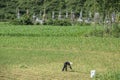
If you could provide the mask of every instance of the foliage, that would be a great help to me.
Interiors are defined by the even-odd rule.
[[[59,11],[61,10],[63,14],[64,14],[66,10],[70,12],[70,11],[74,11],[76,15],[77,16],[78,16],[80,11],[81,11],[82,8],[84,13],[84,14],[82,15],[87,16],[88,12],[92,12],[94,15],[94,11],[99,11],[102,15],[107,14],[113,11],[117,12],[118,11],[119,13],[120,9],[120,1],[118,0],[91,0],[93,1],[87,0],[71,0],[73,1],[69,0],[0,0],[0,19],[10,19],[8,20],[15,18],[16,18],[16,9],[18,9],[19,7],[21,15],[23,15],[27,8],[28,9],[29,9],[30,14],[37,13],[35,14],[39,14],[40,11],[44,12],[44,8],[45,9],[47,14],[49,15],[48,17],[50,17],[51,12],[54,11],[58,12]]]
[[[24,14],[21,18],[20,16],[20,19],[15,19],[12,21],[11,22],[12,24],[19,25],[32,25],[33,24],[31,19],[30,16],[25,14],[25,16]]]
[[[71,22],[68,20],[49,20],[47,21],[43,24],[48,25],[61,26],[71,26]]]
[[[74,23],[75,25],[84,26],[91,26],[91,23],[82,22],[78,22],[78,21]]]
[[[120,25],[118,23],[114,23],[113,25],[113,29],[112,32],[113,36],[118,37],[120,37]]]

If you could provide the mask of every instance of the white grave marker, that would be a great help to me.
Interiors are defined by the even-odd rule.
[[[62,17],[61,12],[60,10],[59,12],[58,18],[60,21]]]
[[[66,18],[68,18],[68,12],[66,10]]]
[[[92,78],[95,76],[96,70],[91,70],[90,75],[91,79]]]
[[[17,18],[20,19],[20,12],[18,8],[17,13]]]
[[[52,15],[52,19],[54,19],[55,18],[55,14],[53,10]]]
[[[79,18],[82,19],[82,9],[79,14]]]

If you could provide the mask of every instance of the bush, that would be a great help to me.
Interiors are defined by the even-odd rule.
[[[47,25],[53,25],[54,23],[55,22],[51,19],[50,19],[46,21],[42,24]]]
[[[21,19],[15,19],[12,21],[11,22],[12,24],[19,25],[32,25],[33,24],[31,18],[30,20],[30,16],[28,15],[24,15],[19,18]]]
[[[114,37],[120,37],[120,25],[118,23],[114,23],[113,26],[113,28],[112,33]]]
[[[17,25],[22,25],[22,20],[20,19],[15,19],[9,22],[12,24]]]
[[[43,24],[45,25],[49,25],[62,26],[71,26],[72,25],[70,21],[68,20],[51,20],[51,19],[47,21]]]
[[[92,23],[80,22],[75,22],[76,25],[85,26],[90,26],[91,24]]]

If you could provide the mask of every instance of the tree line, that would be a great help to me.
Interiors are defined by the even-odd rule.
[[[17,10],[19,9],[21,14],[25,14],[27,9],[28,9],[30,14],[33,15],[35,12],[35,14],[39,14],[41,10],[42,13],[46,12],[45,13],[49,16],[51,16],[52,11],[54,11],[58,13],[58,11],[62,11],[62,14],[65,14],[66,11],[71,12],[69,11],[73,11],[77,17],[82,9],[83,11],[83,16],[87,16],[90,11],[92,13],[97,12],[101,12],[99,13],[103,15],[104,18],[107,14],[108,15],[113,12],[120,12],[120,0],[0,0],[0,17],[1,21],[3,19],[12,20],[10,19],[15,19],[16,17]]]

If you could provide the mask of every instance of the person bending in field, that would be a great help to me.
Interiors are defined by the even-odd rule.
[[[67,66],[69,66],[69,67],[72,71],[72,66],[71,68],[72,62],[66,61],[64,64],[62,71],[65,71],[63,70],[67,71]]]

